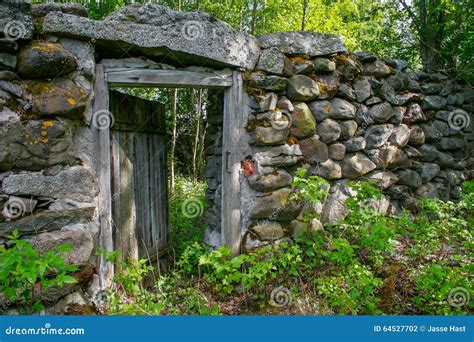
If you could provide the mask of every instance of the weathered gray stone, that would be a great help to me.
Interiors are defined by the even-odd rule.
[[[408,157],[404,151],[394,146],[388,146],[380,150],[379,157],[382,167],[388,168],[390,169],[399,167],[404,168],[411,166],[411,162]]]
[[[292,233],[292,237],[295,239],[302,236],[305,236],[305,234],[309,234],[310,235],[314,233],[320,232],[324,230],[323,227],[322,223],[317,219],[313,219],[309,222],[305,222],[297,220],[295,220],[291,221],[287,229],[289,229]]]
[[[387,171],[378,170],[374,170],[363,177],[363,179],[367,179],[367,180],[383,190],[387,189],[398,181],[398,177],[393,173],[387,170]]]
[[[12,41],[15,41],[21,39],[31,39],[34,27],[33,26],[33,19],[31,13],[31,3],[24,1],[3,1],[0,4],[0,37],[4,37]]]
[[[346,152],[346,148],[344,144],[338,143],[333,144],[328,146],[328,150],[329,158],[336,160],[342,160],[344,157]]]
[[[377,59],[377,57],[375,53],[371,52],[359,51],[357,51],[352,54],[361,62],[364,63],[375,62]]]
[[[342,39],[340,36],[331,34],[326,34],[309,31],[292,31],[294,32],[275,33],[262,35],[258,37],[261,47],[264,48],[276,47],[282,52],[287,55],[307,55],[311,57],[324,56],[347,51]]]
[[[289,61],[284,54],[280,52],[277,48],[268,48],[270,49],[263,50],[260,56],[257,66],[258,69],[275,75],[282,76],[285,74],[285,69],[288,68]]]
[[[36,18],[40,18],[46,16],[49,12],[53,12],[57,11],[69,14],[73,14],[79,16],[88,17],[88,12],[86,8],[79,4],[75,3],[48,3],[44,4],[34,4],[32,7],[32,15]]]
[[[463,172],[455,170],[446,170],[446,177],[448,181],[451,186],[455,186],[460,184],[466,179],[463,173]]]
[[[341,84],[339,87],[336,95],[340,98],[351,101],[355,101],[356,99],[356,94],[355,92],[350,85],[346,84]]]
[[[398,173],[398,184],[409,186],[410,188],[415,189],[421,186],[422,184],[422,180],[419,174],[415,171],[408,169],[407,170],[403,170]]]
[[[326,199],[324,203],[320,221],[324,224],[327,223],[335,223],[340,221],[344,219],[347,215],[349,211],[346,202],[347,198],[354,196],[356,193],[345,184],[343,183],[337,183],[332,186],[329,196]]]
[[[340,165],[336,162],[330,159],[329,159],[324,162],[319,164],[312,169],[313,173],[322,177],[329,180],[333,180],[342,178],[342,170]]]
[[[83,116],[86,104],[88,93],[83,89],[70,80],[65,78],[56,78],[49,82],[43,81],[25,81],[29,93],[32,94],[32,112],[38,115],[51,117],[52,116],[57,116],[81,119]]]
[[[250,186],[253,189],[260,192],[269,192],[288,186],[292,182],[292,178],[290,174],[283,169],[279,169],[274,171],[274,172],[269,174],[259,175],[255,174],[247,178]]]
[[[295,165],[302,157],[302,153],[299,145],[295,144],[296,145],[286,145],[278,146],[271,148],[266,151],[256,153],[254,156],[255,161],[262,167],[269,166],[274,167]]]
[[[396,90],[402,90],[407,89],[410,85],[411,80],[409,75],[405,73],[401,72],[397,70],[394,75],[392,75],[386,79],[386,82]]]
[[[426,117],[422,109],[419,104],[412,104],[408,106],[408,108],[406,114],[404,118],[404,122],[408,124],[416,123],[426,121]]]
[[[450,135],[451,131],[449,126],[446,122],[439,120],[433,120],[432,123],[433,127],[434,127],[445,137]]]
[[[355,89],[356,97],[358,102],[362,102],[364,101],[373,95],[373,93],[370,82],[368,81],[366,77],[359,77],[354,80],[353,85],[354,91]]]
[[[339,78],[337,73],[332,73],[328,74],[321,74],[317,75],[317,82],[319,87],[320,93],[317,98],[317,99],[321,100],[326,99],[332,99],[336,95],[339,88],[340,82]]]
[[[94,247],[94,243],[93,236],[88,229],[83,229],[79,230],[62,230],[51,233],[48,232],[40,234],[33,238],[33,240],[37,249],[42,252],[47,252],[51,250],[55,247],[64,244],[71,244],[73,247],[72,251],[65,253],[63,256],[67,264],[72,264],[78,266],[83,266],[87,264],[92,254]]]
[[[310,101],[316,98],[320,94],[318,84],[314,80],[307,76],[303,75],[294,75],[289,79],[287,89],[287,96],[290,100],[299,101]]]
[[[372,117],[375,123],[384,123],[390,120],[390,119],[393,115],[393,111],[391,106],[390,104],[385,102],[385,103],[378,104],[371,107],[370,106],[369,112],[369,116]]]
[[[226,66],[235,66],[251,69],[255,66],[259,55],[258,43],[256,39],[236,31],[211,15],[201,12],[177,12],[163,6],[152,4],[138,4],[124,7],[115,12],[105,20],[98,21],[59,12],[48,13],[44,18],[42,26],[44,33],[51,35],[65,36],[85,40],[95,39],[97,45],[106,47],[113,46],[120,48],[130,54],[137,51],[146,55],[159,56],[167,55],[168,58],[174,59],[181,63],[185,60],[189,65]]]
[[[363,103],[367,106],[372,106],[376,104],[382,103],[383,102],[381,98],[377,97],[372,97],[368,99]]]
[[[311,61],[307,60],[300,62],[294,64],[293,69],[293,73],[298,74],[302,74],[306,75],[311,73],[314,69],[314,65]]]
[[[403,147],[408,143],[410,138],[411,132],[410,128],[406,125],[402,124],[401,125],[394,127],[391,135],[388,141],[398,147]]]
[[[314,117],[307,104],[303,102],[294,103],[294,109],[291,114],[292,118],[292,123],[290,129],[290,134],[300,139],[302,139],[311,136],[315,133],[316,129],[316,122]]]
[[[355,154],[350,154],[345,157],[340,163],[342,171],[342,176],[345,178],[356,178],[365,174],[375,169],[376,165],[368,158],[364,155],[360,153],[353,153]]]
[[[85,223],[91,220],[95,210],[95,206],[88,206],[69,210],[59,211],[46,211],[40,212],[34,215],[28,215],[18,220],[7,222],[0,222],[0,235],[4,236],[10,234],[12,231],[17,230],[22,234],[27,234],[29,235],[42,232],[58,230],[66,226],[81,223]]]
[[[421,145],[425,143],[425,134],[422,128],[418,126],[415,125],[410,128],[410,133],[409,144],[415,146]]]
[[[16,68],[17,62],[17,57],[8,53],[0,53],[0,69],[6,69],[13,70]]]
[[[19,84],[11,82],[4,81],[0,81],[0,90],[6,91],[6,92],[11,94],[15,96],[16,97],[21,97],[23,93],[22,87]]]
[[[420,160],[426,162],[431,162],[435,160],[438,156],[438,150],[432,145],[427,144],[423,144],[417,148],[420,151],[421,155]]]
[[[416,192],[417,196],[418,196],[426,198],[439,198],[439,194],[438,190],[435,185],[434,185],[431,183],[426,183],[428,184],[424,184],[417,189]]]
[[[336,70],[336,64],[332,61],[328,59],[324,58],[315,58],[313,61],[314,66],[314,70],[318,73],[326,73],[332,72]]]
[[[440,166],[435,163],[424,163],[421,168],[420,173],[421,178],[424,184],[425,183],[432,181],[431,180],[437,176],[440,171]]]
[[[284,236],[284,232],[282,228],[281,224],[280,224],[276,222],[271,222],[273,223],[262,224],[258,224],[250,228],[250,231],[257,236],[258,239],[265,241],[274,241],[280,239]]]
[[[45,176],[40,173],[29,173],[12,175],[5,178],[2,185],[2,191],[11,195],[28,195],[61,199],[68,199],[80,202],[91,202],[97,194],[98,191],[94,172],[87,168],[79,166],[74,166],[63,170],[53,176]]]
[[[305,161],[311,164],[317,163],[321,163],[325,161],[329,158],[328,153],[328,149],[327,145],[318,139],[314,135],[313,137],[299,141],[300,148],[303,155]]]
[[[339,74],[340,74],[343,81],[351,81],[358,75],[362,72],[362,66],[358,61],[351,58],[339,58],[341,59],[337,59],[337,70]]]
[[[421,107],[425,110],[438,110],[444,107],[445,107],[447,100],[443,97],[435,95],[431,95],[433,96],[426,96],[422,102]]]
[[[435,145],[438,149],[439,150],[445,151],[452,150],[459,150],[465,147],[466,143],[464,139],[458,138],[450,138],[442,137]]]
[[[417,158],[421,157],[421,154],[417,148],[410,146],[407,145],[403,147],[403,151],[406,153],[409,158]]]
[[[267,90],[276,91],[281,91],[286,89],[288,83],[288,79],[281,77],[273,75],[267,76],[261,73],[255,72],[250,75],[248,81],[248,85],[251,87],[259,88]]]
[[[328,114],[329,118],[336,119],[340,120],[351,119],[355,118],[356,107],[349,102],[345,100],[339,98],[335,98],[330,101]],[[310,104],[310,108],[313,110],[311,106],[314,102]],[[323,110],[327,110],[324,107]],[[312,113],[316,116],[314,112]]]
[[[421,85],[422,92],[427,95],[432,95],[439,94],[441,90],[442,90],[444,86],[443,84],[433,83],[425,83]]]
[[[0,73],[0,80],[9,81],[11,81],[17,79],[17,75],[12,71],[6,70],[1,70]]]
[[[382,78],[387,77],[391,75],[391,70],[383,61],[379,60],[372,63],[370,63],[364,66],[364,70],[367,75],[371,75],[378,78]]]
[[[0,120],[0,171],[15,169],[30,170],[39,170],[45,167],[60,164],[66,164],[73,161],[71,135],[68,128],[65,124],[55,120],[34,120],[20,123],[17,115],[5,120]]]
[[[429,142],[435,142],[440,141],[438,140],[442,138],[443,134],[436,128],[432,122],[427,124],[422,124],[422,128],[424,132],[426,141]]]
[[[392,107],[393,113],[393,115],[390,121],[390,123],[395,124],[401,124],[405,115],[407,108],[406,107],[394,106],[396,107]]]
[[[353,137],[356,131],[358,126],[356,121],[352,120],[347,120],[339,123],[341,130],[340,139],[343,140],[347,140]]]
[[[259,219],[282,220],[291,220],[296,218],[301,210],[302,209],[300,205],[297,201],[289,199],[292,193],[292,190],[288,188],[283,188],[276,191],[257,196],[254,201],[250,210],[250,219]]]
[[[319,135],[321,141],[322,141],[327,144],[335,141],[339,139],[341,132],[341,128],[338,123],[338,122],[332,119],[325,119],[325,120],[318,124],[317,127],[316,131],[317,135]]]
[[[277,105],[278,97],[275,93],[266,93],[261,95],[254,94],[249,98],[251,99],[250,104],[251,107],[259,112],[264,112],[276,110],[275,109]],[[281,109],[283,108],[277,107]]]
[[[254,129],[251,133],[251,137],[250,144],[258,146],[266,146],[283,145],[288,137],[289,131],[288,126],[285,128],[283,127],[284,123],[282,123],[282,127],[265,127],[259,126]]]
[[[20,53],[18,55],[18,73],[20,77],[28,79],[55,78],[69,73],[75,70],[78,65],[76,58],[59,44],[40,40],[33,42],[21,49]]]
[[[366,148],[366,143],[367,145],[366,139],[363,137],[356,137],[350,139],[346,141],[344,141],[344,145],[346,149],[346,152],[355,152],[360,151]]]
[[[280,98],[279,99],[276,106],[280,110],[288,113],[293,112],[294,108],[294,107],[291,101],[285,97],[284,96]]]
[[[373,125],[369,127],[366,131],[365,135],[365,139],[367,143],[366,148],[371,149],[378,148],[386,144],[389,138],[392,134],[394,126],[391,124],[385,124],[383,125]]]

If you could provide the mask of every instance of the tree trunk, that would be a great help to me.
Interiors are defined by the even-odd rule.
[[[171,140],[170,159],[171,163],[170,164],[170,183],[171,193],[174,189],[175,185],[175,168],[174,170],[175,162],[175,153],[177,133],[177,89],[174,89],[173,91],[172,104],[173,102],[172,109],[172,133]]]
[[[258,1],[256,0],[253,1],[252,14],[250,31],[251,35],[255,35],[256,26],[257,14]]]
[[[301,29],[303,31],[305,31],[306,23],[307,19],[307,15],[308,5],[309,0],[302,0],[303,8],[302,22]]]
[[[193,147],[193,156],[192,160],[193,174],[193,178],[194,182],[197,182],[198,178],[197,172],[198,168],[197,163],[198,163],[197,158],[198,149],[200,133],[201,126],[202,106],[202,96],[203,92],[201,88],[198,92],[197,110],[196,125],[194,142]]]

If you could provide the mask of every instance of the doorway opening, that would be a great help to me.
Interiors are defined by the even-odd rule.
[[[96,65],[94,114],[107,112],[110,117],[108,121],[115,119],[113,111],[124,112],[118,114],[118,127],[97,125],[98,118],[93,117],[91,126],[97,148],[97,171],[99,182],[99,198],[100,246],[106,252],[111,252],[122,246],[129,248],[123,257],[146,255],[150,260],[152,255],[157,259],[169,246],[168,214],[164,214],[168,206],[168,177],[163,176],[167,167],[166,139],[167,133],[163,132],[162,121],[166,121],[165,109],[157,101],[141,100],[131,92],[128,96],[134,97],[123,105],[112,97],[124,95],[111,95],[115,88],[202,89],[207,89],[206,132],[200,130],[205,137],[197,136],[198,141],[205,143],[201,150],[207,166],[203,174],[207,184],[207,201],[210,205],[205,215],[209,235],[217,245],[228,245],[236,255],[240,250],[241,232],[240,205],[240,162],[243,158],[239,143],[243,128],[243,84],[241,72],[226,70],[212,72],[160,69],[146,65],[140,68],[132,68],[126,63],[114,59],[108,66],[103,64]],[[99,260],[99,274],[102,286],[106,288],[111,285],[115,266],[103,256]],[[121,124],[134,128],[138,133],[133,135],[134,148],[126,144],[122,147],[120,141],[124,134],[113,131],[126,131],[131,128],[119,129]],[[182,211],[194,215],[205,210],[195,203],[185,203],[190,207],[183,207]],[[124,194],[129,194],[123,201],[129,208],[124,211],[113,201]],[[142,221],[137,220],[137,208],[147,211]],[[128,176],[122,165],[135,167],[134,174]],[[137,230],[136,222],[145,222],[141,234]],[[190,165],[194,175],[199,175],[198,167]],[[132,113],[137,110],[150,112],[145,115]],[[157,153],[159,162],[149,163]],[[138,171],[145,167],[149,177],[143,177],[145,172]],[[136,143],[144,147],[137,153]],[[206,135],[215,137],[211,140],[205,141]],[[176,172],[176,153],[173,162]],[[127,176],[120,177],[120,170]],[[120,150],[128,148],[128,154]],[[124,177],[128,181],[121,184]],[[128,250],[134,250],[131,256]],[[181,142],[176,140],[176,147]],[[139,199],[144,202],[138,205]]]

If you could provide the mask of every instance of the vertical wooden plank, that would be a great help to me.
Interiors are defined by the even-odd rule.
[[[99,127],[93,122],[91,127],[97,148],[96,170],[99,184],[99,209],[98,209],[100,229],[99,234],[99,244],[106,252],[110,252],[114,249],[113,242],[113,236],[111,210],[111,172],[110,149],[110,132],[109,127]],[[109,107],[108,90],[106,76],[104,73],[103,65],[97,63],[96,68],[96,75],[94,87],[95,98],[93,108],[95,114],[101,111],[108,111]],[[111,287],[114,274],[114,265],[106,260],[105,256],[99,257],[99,273],[100,285],[103,289]]]
[[[221,233],[221,240],[222,244],[230,247],[234,255],[240,253],[241,233],[240,191],[239,172],[240,174],[240,160],[243,158],[240,155],[240,137],[242,133],[243,121],[243,105],[242,107],[243,84],[242,75],[238,72],[233,72],[233,83],[232,87],[225,90],[224,97],[223,141],[222,170],[222,205],[221,220],[222,224]]]

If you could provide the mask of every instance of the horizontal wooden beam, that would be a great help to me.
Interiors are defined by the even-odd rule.
[[[122,68],[119,70],[107,69],[107,81],[111,87],[152,87],[175,88],[203,88],[214,89],[227,88],[232,86],[232,73],[209,73],[174,70],[133,69],[129,69],[125,70]]]

